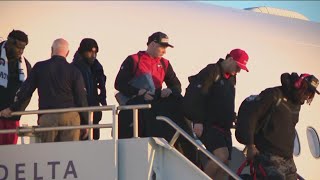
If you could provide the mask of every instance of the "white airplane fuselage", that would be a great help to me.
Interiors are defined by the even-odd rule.
[[[196,74],[209,63],[214,63],[220,58],[224,58],[229,51],[235,48],[245,49],[249,56],[248,68],[249,72],[242,71],[237,75],[236,96],[236,111],[243,99],[252,94],[257,94],[269,87],[280,85],[280,75],[285,72],[310,73],[320,78],[320,67],[319,63],[320,51],[320,27],[319,23],[247,11],[204,4],[197,2],[142,2],[0,2],[0,12],[7,15],[0,17],[1,27],[0,36],[4,37],[13,29],[19,29],[25,31],[29,36],[29,42],[23,55],[34,65],[37,61],[49,59],[51,45],[54,40],[61,37],[69,41],[70,45],[70,54],[67,60],[71,62],[82,38],[90,37],[96,39],[99,45],[98,59],[103,66],[107,79],[107,96],[108,104],[117,104],[114,95],[116,91],[114,87],[114,81],[123,60],[129,55],[145,49],[148,36],[160,30],[169,36],[169,41],[176,47],[167,49],[167,53],[163,56],[169,60],[182,84],[183,94],[188,84],[188,76]],[[301,153],[295,159],[299,174],[308,179],[317,179],[317,169],[320,165],[320,161],[311,155],[307,139],[306,130],[309,125],[320,133],[320,125],[317,114],[320,108],[320,97],[315,96],[311,106],[303,105],[300,114],[299,122],[296,127],[300,141]],[[31,125],[36,124],[36,116],[26,116],[22,118],[21,124],[27,123]],[[28,108],[29,109],[37,109],[37,97],[36,92]],[[101,123],[110,122],[110,113],[104,112],[104,117]],[[102,131],[102,139],[110,138],[109,132]],[[234,145],[242,149],[242,146],[234,139]]]

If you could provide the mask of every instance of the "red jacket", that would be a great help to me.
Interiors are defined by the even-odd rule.
[[[115,88],[119,91],[128,96],[130,96],[138,94],[139,89],[136,88],[130,85],[129,82],[133,78],[142,74],[149,73],[151,74],[156,90],[161,90],[164,81],[169,89],[170,88],[173,92],[181,93],[181,84],[174,71],[169,61],[163,58],[157,58],[155,59],[151,57],[144,51],[141,51],[135,54],[128,56],[122,64],[115,81]]]
[[[133,73],[135,77],[137,77],[144,74],[149,73],[152,75],[152,78],[156,89],[160,89],[162,88],[162,84],[164,80],[167,67],[168,67],[169,61],[163,58],[154,58],[150,57],[147,53],[143,52],[139,52],[139,53],[131,55],[133,59]]]

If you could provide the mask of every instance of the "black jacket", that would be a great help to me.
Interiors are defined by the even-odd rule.
[[[79,69],[82,74],[85,84],[87,92],[87,97],[88,105],[91,106],[107,105],[106,98],[106,77],[102,66],[97,59],[96,59],[92,65],[91,65],[77,53],[76,53],[73,60],[72,64]],[[102,112],[100,111],[98,112],[94,112],[94,120],[95,124],[99,122],[100,121],[102,116]],[[100,92],[100,94],[98,94],[98,93],[98,88]]]
[[[257,125],[266,122],[261,122],[266,119],[264,118],[274,104],[276,97],[282,96],[282,99],[279,105],[275,107],[274,111],[271,116],[270,120],[266,123],[265,128],[257,133],[254,138],[254,143],[260,152],[265,152],[275,154],[287,158],[292,158],[293,150],[294,146],[295,132],[295,126],[299,119],[299,114],[301,106],[300,103],[294,102],[291,97],[292,97],[288,90],[286,86],[279,86],[277,87],[269,88],[261,92],[258,97],[258,102],[256,108],[251,115],[250,120],[252,122],[249,128],[250,134],[253,135]],[[279,92],[283,94],[279,96]],[[278,89],[282,91],[276,90]]]
[[[231,128],[233,124],[235,117],[234,109],[235,99],[235,88],[236,78],[235,76],[231,76],[227,79],[223,73],[222,68],[220,64],[224,59],[220,59],[216,64],[209,64],[196,75],[190,77],[190,81],[198,82],[198,84],[193,84],[200,90],[195,90],[195,92],[191,92],[190,96],[195,96],[189,98],[194,100],[192,100],[192,108],[189,109],[190,118],[196,123],[203,123],[206,127],[217,126],[227,130]],[[190,88],[191,82],[188,88]]]
[[[8,83],[7,88],[0,86],[0,111],[9,107],[14,102],[14,98],[16,94],[16,93],[21,86],[23,82],[19,80],[18,61],[19,60],[10,60],[8,66],[8,73],[9,71],[8,79]],[[24,104],[18,109],[16,110],[21,111],[25,110],[25,109],[31,98],[28,98]],[[4,118],[6,117],[1,117],[1,119],[8,120],[20,120],[21,116],[12,116],[14,117]],[[27,72],[29,76],[30,75],[31,67],[30,63],[25,59],[27,68]],[[2,46],[4,42],[2,42],[1,44],[0,42],[0,47]],[[0,57],[1,55],[1,50],[0,52]]]
[[[81,107],[86,107],[87,103],[86,92],[84,82],[81,74],[79,70],[72,65],[68,63],[64,57],[58,56],[53,56],[50,60],[43,61],[36,63],[32,70],[31,69],[30,75],[22,85],[19,92],[17,94],[17,101],[11,105],[10,109],[14,111],[18,110],[25,101],[29,99],[32,95],[36,88],[38,88],[39,102],[39,109],[54,109],[58,108]],[[84,113],[80,113],[83,119],[88,120],[88,113],[82,112]]]

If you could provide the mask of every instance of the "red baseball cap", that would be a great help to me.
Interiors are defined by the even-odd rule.
[[[249,58],[247,53],[243,50],[239,49],[233,49],[229,54],[237,63],[240,68],[247,71],[248,72],[249,72],[248,68],[246,66],[247,63]]]

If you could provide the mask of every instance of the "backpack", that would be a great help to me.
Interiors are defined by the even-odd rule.
[[[206,94],[203,92],[203,88],[205,80],[206,79],[200,78],[200,71],[198,74],[188,77],[189,83],[188,87],[186,89],[182,104],[183,111],[185,117],[195,123],[205,119],[205,114]],[[217,75],[217,76],[213,78],[213,83],[209,86],[213,86],[212,85],[220,80],[220,75]]]
[[[250,115],[258,108],[258,101],[255,99],[259,96],[257,95],[252,95],[248,97],[247,97],[241,104],[239,108],[237,122],[236,121],[236,126],[235,135],[238,142],[245,145],[249,143],[249,138],[250,136],[248,132],[249,132],[249,126],[251,123]],[[282,95],[283,97],[281,90],[278,88],[276,88],[278,94],[274,97],[274,101],[271,107],[263,117],[262,123],[256,125],[256,130],[255,128],[254,134],[258,134],[261,130],[265,133],[267,125],[276,109],[280,104],[283,98]]]
[[[262,180],[266,180],[268,179],[267,174],[264,167],[263,167],[261,163],[258,163],[251,160],[245,160],[240,166],[237,171],[237,175],[243,180],[258,180],[256,179]],[[249,167],[249,174],[247,173],[243,174],[243,171],[245,167]],[[257,176],[258,170],[262,177],[257,178]],[[229,180],[234,180],[234,178],[230,177]]]
[[[115,95],[115,97],[117,101],[119,104],[120,105],[126,105],[126,103],[132,98],[136,96],[130,97],[128,97],[121,93],[122,92],[117,92]],[[139,67],[140,62],[141,58],[141,56],[138,52],[137,54],[133,55],[130,56],[132,57],[134,61],[133,62],[133,67],[132,71],[134,76],[135,76]],[[163,58],[160,59],[161,64],[163,67],[164,72],[166,75],[167,71],[167,68],[166,63],[165,63]],[[133,79],[128,83],[132,83],[134,79]],[[135,62],[136,60],[136,64]]]
[[[135,54],[130,56],[134,59],[133,66],[133,72],[132,70],[134,77],[136,74],[137,70],[138,70],[141,59],[141,54],[139,53]],[[167,67],[165,61],[164,63],[164,58],[162,58],[161,57],[160,62],[163,68],[165,75],[167,72]],[[137,63],[134,62],[137,61]]]

